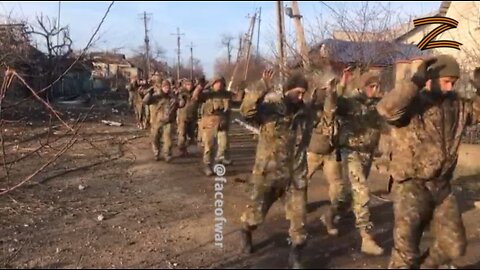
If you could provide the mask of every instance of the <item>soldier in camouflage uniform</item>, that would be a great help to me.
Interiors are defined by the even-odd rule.
[[[342,75],[342,79],[336,90],[340,95],[336,102],[336,110],[328,113],[316,113],[316,119],[308,152],[309,174],[310,178],[319,166],[324,164],[324,173],[329,186],[331,205],[327,211],[322,217],[322,221],[325,225],[329,234],[336,236],[338,232],[334,225],[334,217],[345,209],[348,200],[346,184],[342,177],[342,164],[338,161],[343,160],[348,172],[348,178],[351,186],[353,198],[353,210],[356,217],[356,224],[362,239],[361,252],[372,255],[381,255],[385,251],[377,245],[372,236],[373,225],[370,220],[370,213],[368,205],[370,199],[368,186],[366,181],[368,177],[372,163],[373,155],[377,148],[383,121],[376,112],[375,105],[380,100],[376,96],[378,92],[379,77],[372,73],[366,73],[361,76],[361,89],[351,94],[347,97],[343,96],[349,76],[350,70],[346,69]]]
[[[306,220],[307,172],[306,151],[309,142],[308,115],[303,102],[303,97],[308,88],[308,84],[303,75],[299,74],[292,75],[284,86],[284,94],[273,91],[271,83],[272,72],[268,71],[263,74],[263,79],[250,91],[246,90],[246,94],[240,107],[240,111],[247,121],[259,125],[260,134],[256,152],[255,163],[250,181],[251,192],[251,203],[241,217],[243,225],[241,232],[242,246],[242,252],[252,253],[252,231],[264,222],[264,219],[273,203],[280,198],[284,198],[286,217],[290,222],[289,236],[292,246],[289,258],[289,264],[291,268],[298,268],[302,265],[300,256],[302,250],[306,243],[307,235],[304,225]]]
[[[322,220],[326,226],[330,235],[337,235],[338,231],[333,225],[333,214],[339,212],[346,205],[347,189],[347,185],[342,176],[342,171],[340,153],[338,147],[339,123],[335,115],[338,90],[330,93],[330,99],[326,99],[326,90],[318,87],[310,102],[310,107],[312,119],[312,131],[311,138],[307,152],[308,178],[311,179],[317,170],[323,167],[323,174],[329,186],[330,209],[322,216]],[[318,85],[318,80],[314,75],[309,77],[311,86]],[[340,86],[329,85],[330,89],[334,87],[338,88]]]
[[[156,78],[153,85],[145,96],[144,99],[144,104],[149,105],[151,129],[151,136],[153,152],[156,160],[160,160],[160,147],[162,144],[162,151],[163,157],[166,162],[170,162],[172,158],[172,124],[174,121],[174,115],[176,108],[183,108],[186,102],[182,99],[178,100],[177,99],[172,92],[170,82],[167,80],[163,80],[160,84],[160,78]]]
[[[186,102],[185,106],[177,111],[177,124],[178,146],[180,150],[182,156],[188,155],[187,148],[187,136],[191,143],[196,139],[196,127],[197,109],[196,104],[192,101],[193,87],[193,81],[185,79],[183,82],[182,88],[180,89],[179,94]]]
[[[202,107],[200,105],[202,104],[197,104],[196,107],[197,110],[196,125],[197,142],[198,142],[200,147],[204,147],[201,145],[202,137],[201,139],[202,134],[200,131],[202,130],[201,125],[201,111]],[[205,76],[201,76],[195,80],[195,84],[194,91],[198,91],[200,92],[204,90],[207,85],[207,80],[206,82]]]
[[[470,100],[463,99],[454,91],[453,87],[460,75],[459,65],[453,57],[446,55],[440,55],[435,58],[424,61],[410,80],[403,81],[384,97],[377,106],[378,113],[392,125],[391,141],[392,145],[390,172],[393,179],[394,207],[395,222],[394,227],[394,243],[389,268],[436,268],[449,263],[454,259],[464,255],[466,247],[466,237],[459,207],[450,185],[458,157],[458,150],[465,127],[478,122],[480,114],[480,97],[476,95]],[[421,256],[419,246],[423,232],[429,224],[434,240],[426,253]]]
[[[132,76],[128,85],[127,84],[127,88],[129,95],[128,103],[130,108],[134,110],[134,112],[137,123],[138,128],[142,129],[146,129],[148,121],[146,119],[146,114],[145,107],[147,107],[143,105],[143,99],[144,95],[143,91],[143,87],[137,79],[136,77]]]
[[[199,132],[201,132],[202,140],[204,148],[203,155],[204,173],[208,176],[214,175],[211,166],[212,163],[211,156],[216,142],[217,147],[215,155],[215,163],[220,163],[225,165],[229,165],[232,163],[228,158],[228,133],[231,108],[231,93],[225,90],[225,81],[223,77],[219,76],[213,78],[210,85],[210,89],[203,90],[202,86],[194,90],[192,101],[194,101],[194,106],[201,106],[201,122]]]

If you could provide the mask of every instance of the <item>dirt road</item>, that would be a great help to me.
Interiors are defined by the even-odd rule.
[[[94,121],[88,122],[84,132],[102,148],[111,153],[121,153],[118,159],[58,176],[44,175],[31,183],[0,198],[0,267],[13,268],[228,268],[285,268],[287,264],[288,245],[286,240],[288,227],[280,202],[274,205],[264,225],[255,232],[254,239],[256,252],[251,256],[240,255],[237,251],[239,239],[237,233],[239,217],[245,206],[247,197],[247,185],[243,182],[247,177],[253,163],[254,145],[253,137],[238,126],[232,125],[231,141],[233,165],[228,167],[225,177],[227,181],[223,190],[224,203],[222,209],[226,222],[223,227],[222,248],[215,244],[215,178],[202,175],[199,167],[200,155],[195,145],[189,147],[191,157],[174,159],[171,165],[153,161],[149,142],[144,131],[136,130],[132,117],[119,116],[110,120],[121,120],[127,124],[122,127],[109,127]],[[310,233],[310,240],[307,250],[307,266],[314,268],[383,268],[387,266],[388,256],[370,257],[359,253],[360,240],[351,215],[341,220],[340,235],[337,239],[327,236],[319,218],[327,202],[327,186],[318,172],[310,184],[307,228]],[[455,263],[464,267],[478,267],[480,259],[480,210],[473,208],[472,202],[480,197],[480,185],[478,181],[466,178],[459,181],[455,190],[464,200],[464,217],[470,243],[467,256]],[[376,225],[376,237],[389,253],[391,248],[392,206],[387,200],[373,198],[372,203],[373,220]],[[67,155],[74,160],[88,164],[101,160],[101,156],[86,145],[71,150]],[[388,199],[385,177],[374,172],[370,184],[373,192]]]

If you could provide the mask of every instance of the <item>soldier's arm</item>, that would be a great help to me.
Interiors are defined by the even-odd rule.
[[[184,108],[186,105],[188,97],[186,94],[180,92],[178,96],[178,108]]]
[[[146,105],[150,105],[155,103],[162,98],[162,95],[154,93],[153,90],[150,90],[145,96],[143,99],[143,103]]]
[[[143,99],[143,103],[144,105],[148,105],[152,104],[153,96],[152,98],[153,94],[151,91],[149,92],[145,95]]]
[[[206,101],[204,100],[207,100],[209,96],[209,92],[206,92],[204,91],[205,89],[199,85],[199,86],[196,87],[192,95],[192,100],[193,102],[202,103]]]
[[[273,70],[265,70],[262,75],[262,79],[259,81],[252,87],[253,91],[248,91],[248,89],[245,89],[245,96],[240,107],[240,114],[248,120],[253,120],[258,114],[259,108],[263,102],[266,97],[268,93],[270,93],[273,88],[272,83],[272,79],[274,74]]]
[[[341,83],[337,84],[335,91],[336,89],[336,94],[339,96],[344,96],[346,92],[346,85],[344,83]]]
[[[327,94],[325,99],[324,108],[323,108],[325,120],[329,123],[330,123],[334,120],[337,108],[337,92],[335,88],[335,81],[331,81],[329,87],[331,88],[327,89]],[[338,83],[337,86],[339,85]]]
[[[377,104],[376,109],[380,116],[386,120],[389,124],[395,124],[408,114],[409,106],[417,95],[420,89],[417,85],[411,81],[402,81],[399,87],[394,88],[393,90],[385,94],[381,101]]]
[[[268,93],[270,89],[267,85],[264,80],[260,80],[256,86],[254,90],[250,90],[246,89],[245,92],[245,96],[240,106],[240,113],[245,119],[250,120],[257,116],[259,107]]]

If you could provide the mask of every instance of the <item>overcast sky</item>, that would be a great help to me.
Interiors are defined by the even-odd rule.
[[[101,50],[121,48],[120,52],[130,55],[133,49],[137,48],[143,44],[144,36],[143,22],[140,17],[144,11],[151,14],[151,19],[148,25],[152,47],[156,43],[166,50],[165,60],[173,65],[176,54],[176,37],[171,34],[176,32],[177,26],[184,35],[182,39],[182,57],[186,62],[189,55],[188,45],[193,42],[194,46],[194,57],[199,58],[208,76],[212,75],[215,58],[226,55],[225,50],[219,45],[221,34],[228,33],[237,36],[247,30],[249,21],[246,15],[254,13],[257,7],[262,7],[260,52],[269,53],[269,45],[274,39],[274,29],[276,18],[274,13],[275,1],[214,2],[192,2],[166,1],[164,2],[115,2],[107,18],[100,31],[101,37],[95,48]],[[60,19],[62,25],[69,25],[75,49],[80,49],[85,46],[104,14],[110,2],[91,2],[83,1],[71,2],[61,2],[61,12]],[[5,18],[7,14],[16,19],[25,19],[32,23],[36,16],[42,13],[51,17],[57,17],[59,2],[16,2],[0,2],[0,14]],[[320,14],[324,14],[324,19],[333,16],[326,5],[335,7],[336,2],[305,2],[299,1],[299,7],[304,19],[304,23],[306,28],[314,24],[316,17]],[[391,2],[393,9],[402,11],[403,16],[412,15],[417,16],[425,14],[438,9],[441,1],[425,2],[415,2]],[[289,19],[286,19],[286,32],[293,32],[293,27]],[[360,7],[358,2],[349,2],[345,4],[354,9]],[[255,46],[257,38],[256,33],[253,41]],[[288,0],[283,4],[289,4]]]

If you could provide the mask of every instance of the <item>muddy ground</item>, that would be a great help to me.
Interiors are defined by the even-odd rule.
[[[278,202],[273,206],[264,225],[254,233],[255,252],[251,257],[237,253],[239,217],[247,202],[247,186],[244,182],[253,164],[254,146],[253,136],[237,125],[232,123],[231,143],[233,166],[227,167],[223,211],[227,222],[223,229],[223,247],[215,246],[214,233],[215,218],[214,178],[204,176],[199,169],[200,154],[195,144],[189,147],[190,157],[176,159],[170,164],[153,161],[147,133],[137,129],[132,116],[124,104],[97,101],[97,105],[90,113],[80,131],[82,138],[57,161],[24,185],[5,195],[0,195],[0,267],[5,268],[275,268],[286,268],[288,251],[287,236],[288,224],[285,220],[282,204]],[[387,250],[387,255],[378,257],[365,256],[359,252],[360,238],[354,227],[354,218],[350,215],[341,220],[340,237],[328,237],[319,219],[327,204],[327,186],[319,172],[310,183],[307,227],[310,233],[310,241],[306,251],[307,265],[312,268],[386,268],[392,242],[392,206],[386,193],[386,177],[378,173],[372,173],[370,187],[377,197],[372,198],[372,217],[376,226],[375,237]],[[50,141],[63,135],[67,131],[65,127],[56,127],[49,134],[45,128],[48,118],[42,117],[35,119],[28,117],[19,122],[8,122],[3,124],[7,162],[16,159],[38,147],[38,140],[51,136]],[[456,180],[455,191],[462,200],[463,217],[467,228],[469,243],[467,255],[454,263],[463,268],[480,267],[480,210],[473,207],[473,201],[480,199],[480,184],[474,176]],[[31,174],[56,153],[69,138],[65,136],[50,148],[42,150],[11,165],[8,180],[3,170],[0,181],[0,189],[9,187]],[[58,107],[71,125],[88,111],[89,107]],[[122,127],[107,126],[100,123],[102,119],[124,122]],[[13,120],[23,118],[11,114]]]

